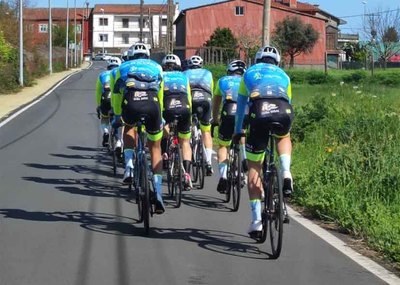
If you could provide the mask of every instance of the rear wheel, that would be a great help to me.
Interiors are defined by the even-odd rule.
[[[150,200],[149,187],[149,183],[147,171],[147,161],[145,157],[145,155],[143,155],[142,163],[141,168],[140,183],[142,191],[141,195],[142,197],[142,211],[143,219],[145,234],[147,235],[149,234],[150,222]]]
[[[178,144],[175,150],[174,160],[173,179],[173,195],[175,196],[175,200],[176,204],[175,203],[175,208],[179,208],[181,205],[183,183],[183,181],[182,176],[183,178],[182,167],[182,161],[180,145]]]
[[[240,157],[239,152],[234,152],[233,157],[234,155],[233,162],[233,168],[235,168],[231,172],[233,175],[232,179],[230,183],[232,184],[231,190],[232,194],[233,211],[235,212],[238,211],[240,203],[240,199],[242,183],[242,170]]]
[[[193,151],[192,152],[192,182],[195,183],[197,182],[198,178],[199,171],[199,167],[198,163],[196,159],[197,159],[197,152],[198,150],[197,145],[198,145],[194,138],[192,139],[194,140],[191,145]]]
[[[203,144],[201,137],[197,145],[197,155],[196,159],[198,167],[198,176],[199,182],[198,189],[202,189],[204,188],[205,170],[205,158]]]
[[[270,182],[268,191],[271,193],[270,196],[269,206],[270,210],[269,221],[270,234],[270,238],[272,253],[272,258],[278,258],[280,255],[282,247],[283,229],[283,196],[281,178],[276,168],[272,168]]]

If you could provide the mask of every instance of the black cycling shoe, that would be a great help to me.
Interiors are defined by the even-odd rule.
[[[221,177],[219,180],[219,182],[217,187],[217,191],[222,194],[223,194],[227,193],[228,183],[227,179]]]
[[[242,161],[242,171],[245,173],[249,172],[248,171],[248,166],[247,161],[248,160],[244,159]]]
[[[293,189],[292,184],[292,180],[289,178],[284,178],[283,183],[283,191],[284,197],[288,198],[291,197]]]
[[[155,214],[163,214],[165,212],[165,208],[163,202],[157,199],[155,199]]]
[[[212,176],[213,172],[212,166],[209,164],[207,164],[206,167],[206,176]]]
[[[109,135],[108,133],[104,133],[103,136],[102,146],[105,147],[107,147],[109,144]]]

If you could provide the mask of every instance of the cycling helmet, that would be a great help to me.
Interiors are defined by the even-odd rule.
[[[257,63],[265,61],[267,58],[271,58],[275,61],[275,65],[277,65],[279,64],[281,59],[280,55],[278,51],[275,47],[270,46],[266,46],[259,49],[256,54],[255,59]]]
[[[112,70],[112,69],[120,66],[121,62],[121,60],[117,57],[112,57],[108,60],[107,65],[108,63],[107,68],[108,70]]]
[[[179,57],[177,55],[173,54],[168,54],[163,58],[162,63],[162,65],[164,70],[181,70],[181,61]]]
[[[150,58],[150,52],[146,45],[142,43],[137,43],[135,44],[129,48],[128,53],[128,59],[131,60],[142,58],[143,58],[147,59]]]
[[[233,74],[237,72],[239,72],[242,76],[246,70],[246,65],[244,61],[240,60],[234,60],[230,62],[227,68],[227,74]]]
[[[188,61],[188,67],[191,69],[198,68],[202,68],[203,66],[203,60],[200,56],[196,55],[192,56],[191,56]]]

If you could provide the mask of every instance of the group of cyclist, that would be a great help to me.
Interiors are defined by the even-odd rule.
[[[206,159],[206,176],[213,175],[212,162],[213,141],[211,134],[211,125],[218,125],[218,159],[219,179],[217,191],[224,194],[227,190],[227,152],[232,140],[241,144],[242,162],[244,170],[248,172],[248,187],[251,210],[251,221],[248,233],[251,234],[262,230],[261,214],[262,184],[260,176],[266,143],[267,133],[266,129],[270,122],[277,122],[279,127],[274,130],[283,178],[283,189],[286,196],[290,196],[293,189],[290,169],[292,148],[290,136],[290,130],[293,118],[293,110],[291,106],[291,87],[290,80],[286,73],[279,67],[280,57],[278,50],[274,47],[268,46],[263,47],[257,52],[254,65],[248,68],[243,60],[235,60],[229,63],[226,76],[221,77],[215,86],[212,73],[203,66],[203,60],[198,54],[187,59],[187,69],[183,71],[180,58],[174,54],[167,54],[163,59],[161,65],[150,59],[150,52],[143,44],[139,44],[124,55],[122,63],[117,60],[109,61],[107,69],[99,75],[96,88],[97,112],[100,119],[103,138],[103,146],[107,145],[110,133],[110,114],[113,114],[112,126],[116,131],[117,141],[114,148],[117,153],[123,151],[125,166],[123,183],[132,183],[133,164],[135,153],[136,131],[134,126],[141,118],[145,118],[145,126],[147,134],[147,145],[150,151],[155,193],[155,213],[162,214],[165,210],[161,188],[163,160],[168,160],[165,139],[168,133],[168,124],[178,117],[178,135],[182,150],[185,188],[189,190],[192,186],[190,171],[192,159],[192,151],[190,143],[192,116],[195,112],[199,119]]]

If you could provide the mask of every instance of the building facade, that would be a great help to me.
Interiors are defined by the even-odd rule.
[[[187,58],[197,52],[195,47],[201,47],[210,37],[217,27],[226,27],[230,29],[237,38],[244,35],[248,36],[259,37],[262,33],[263,11],[263,0],[231,0],[208,5],[191,8],[181,11],[175,22],[176,28],[176,45],[188,47],[181,56]],[[293,0],[272,0],[271,6],[270,23],[270,30],[272,32],[276,23],[288,17],[298,16],[304,23],[312,25],[314,29],[318,31],[319,35],[319,39],[310,54],[301,54],[295,58],[295,65],[312,66],[324,66],[326,61],[327,52],[331,47],[327,48],[327,42],[331,43],[331,36],[327,38],[327,28],[333,25],[339,26],[338,19],[325,12],[321,13],[318,6],[300,2]],[[338,46],[334,42],[332,48]],[[337,29],[332,32],[337,34]]]
[[[137,42],[142,42],[146,44],[151,48],[160,48],[166,45],[167,31],[168,5],[143,5],[142,10],[140,5],[99,4],[94,7],[92,15],[93,19],[92,24],[93,48],[93,53],[104,51],[110,53],[121,53],[128,49],[133,44]],[[178,5],[173,5],[173,14],[175,18],[179,14]],[[143,19],[143,26],[140,25],[141,19]]]

